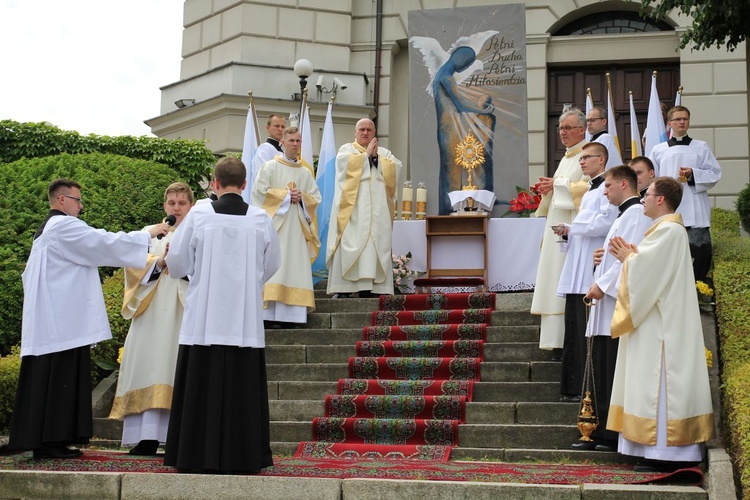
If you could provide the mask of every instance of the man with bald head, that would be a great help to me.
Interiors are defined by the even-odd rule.
[[[387,148],[379,147],[375,126],[372,120],[363,117],[355,126],[355,141],[344,145],[339,150],[336,161],[336,182],[327,243],[326,264],[329,271],[327,292],[342,297],[350,296],[354,292],[358,292],[360,297],[371,297],[375,294],[393,294],[391,249],[392,239],[392,218],[396,196],[396,183],[402,164]]]

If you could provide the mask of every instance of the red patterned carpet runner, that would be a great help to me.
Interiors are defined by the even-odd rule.
[[[363,340],[357,342],[355,356],[348,359],[349,378],[338,381],[337,394],[326,397],[324,416],[313,420],[313,441],[300,443],[295,457],[338,459],[408,459],[448,461],[451,447],[459,444],[458,425],[465,422],[465,403],[472,400],[473,382],[480,379],[486,332],[495,303],[495,295],[491,293],[466,293],[462,294],[432,294],[380,296],[380,310],[371,314],[371,326],[363,327]]]

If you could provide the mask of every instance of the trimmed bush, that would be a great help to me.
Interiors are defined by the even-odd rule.
[[[150,161],[138,160],[116,155],[95,153],[80,155],[65,154],[33,159],[24,159],[8,164],[0,165],[0,183],[3,187],[3,195],[0,199],[0,353],[5,354],[20,341],[23,292],[21,278],[35,232],[49,209],[46,192],[49,181],[59,177],[71,178],[81,184],[84,207],[80,217],[92,226],[113,231],[125,231],[138,230],[163,218],[163,191],[170,183],[183,180],[172,168]],[[110,275],[115,270],[102,268],[102,275]]]
[[[94,385],[107,376],[111,371],[97,366],[96,361],[101,360],[111,363],[116,363],[120,349],[123,345],[131,322],[122,317],[121,312],[123,301],[124,279],[124,273],[122,269],[118,269],[115,273],[104,280],[102,286],[109,322],[112,333],[112,339],[98,343],[92,351],[92,368],[94,372],[93,379]]]
[[[739,215],[740,221],[743,228],[746,232],[750,233],[750,183],[739,193],[736,203],[736,208]]]
[[[20,348],[14,347],[11,353],[6,356],[0,357],[0,435],[7,435],[9,431],[10,423],[15,400],[20,366]]]
[[[138,137],[130,136],[100,136],[92,134],[84,136],[75,131],[65,131],[46,123],[21,123],[10,120],[1,120],[0,125],[0,162],[9,163],[24,158],[35,158],[53,156],[65,153],[76,154],[99,153],[121,155],[131,158],[157,162],[170,167],[178,173],[179,178],[190,185],[196,194],[202,191],[201,183],[208,178],[215,159],[214,155],[201,141],[164,139],[145,136]]]

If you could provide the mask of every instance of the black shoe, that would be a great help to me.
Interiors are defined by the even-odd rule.
[[[559,401],[562,402],[572,402],[579,403],[580,401],[580,395],[564,395],[560,397]]]
[[[83,452],[79,449],[72,449],[60,445],[58,446],[43,446],[33,450],[33,457],[35,460],[46,459],[70,459],[77,458],[83,455]]]
[[[157,456],[157,449],[159,444],[159,440],[141,440],[136,446],[129,451],[129,455],[148,456]]]
[[[360,290],[358,293],[359,298],[378,298],[380,294],[374,294],[372,291],[368,290]]]
[[[699,462],[668,461],[644,459],[644,460],[637,462],[633,469],[635,472],[658,473],[668,473],[687,468],[697,467],[701,463]]]
[[[617,449],[616,445],[610,444],[604,442],[600,442],[594,447],[595,451],[604,452],[615,452],[618,450]]]
[[[349,293],[338,293],[333,296],[334,299],[347,299],[352,297],[353,296]]]
[[[277,321],[264,320],[264,328],[265,330],[274,329],[281,329],[282,327],[281,323]]]
[[[550,361],[555,362],[562,362],[562,349],[552,349],[552,357],[551,355]]]
[[[582,451],[594,451],[597,446],[596,441],[578,441],[570,445],[571,449]]]

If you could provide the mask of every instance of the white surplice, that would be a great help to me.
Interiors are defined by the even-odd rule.
[[[605,132],[600,135],[596,136],[596,138],[592,138],[592,142],[597,142],[604,145],[607,149],[608,153],[608,159],[605,167],[606,171],[615,166],[623,165],[623,161],[618,147],[613,136],[606,132]]]
[[[59,215],[50,218],[41,235],[33,243],[30,255],[22,276],[24,289],[21,356],[43,355],[92,344],[112,338],[97,266],[122,267],[145,267],[150,239],[149,233],[143,231],[111,233],[101,229],[94,229],[76,217]]]
[[[604,183],[602,179],[598,178],[599,183],[597,187],[586,192],[583,196],[579,210],[569,228],[567,244],[562,244],[566,254],[565,260],[558,285],[557,294],[562,297],[568,294],[586,294],[593,282],[594,269],[593,264],[593,251],[602,247],[605,237],[617,216],[617,208],[610,204],[604,193]]]
[[[278,269],[281,262],[279,240],[271,219],[265,211],[257,207],[250,206],[245,216],[217,214],[210,202],[192,208],[175,232],[166,260],[171,278],[190,277],[179,341],[181,345],[218,345],[263,348],[265,343],[262,315],[251,312],[262,310],[262,286]],[[232,259],[238,255],[253,255],[255,260]]]
[[[669,141],[656,145],[653,149],[650,157],[655,167],[656,175],[678,178],[679,167],[689,167],[693,169],[692,179],[683,184],[683,195],[682,200],[676,212],[681,214],[686,227],[710,227],[711,215],[711,206],[707,191],[715,185],[721,177],[722,169],[706,142],[691,138],[688,145],[668,145],[679,141],[674,138]]]

